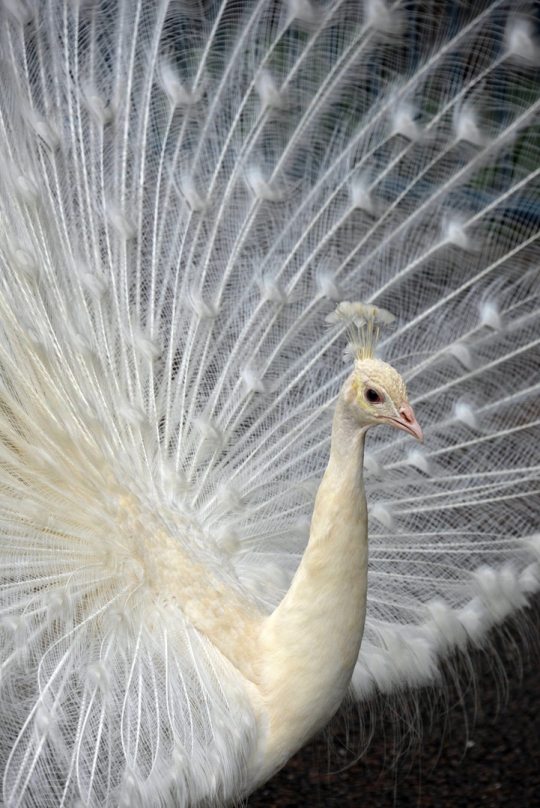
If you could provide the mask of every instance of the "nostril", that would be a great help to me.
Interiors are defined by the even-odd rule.
[[[399,412],[399,413],[402,418],[402,419],[408,423],[413,423],[414,419],[414,417],[411,409],[406,407],[403,407]]]

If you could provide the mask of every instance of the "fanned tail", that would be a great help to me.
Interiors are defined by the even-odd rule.
[[[184,805],[242,794],[255,737],[254,721],[228,661],[194,628],[186,603],[165,587],[157,559],[163,548],[200,573],[201,587],[227,590],[264,614],[272,610],[286,591],[305,545],[314,495],[328,456],[333,401],[346,374],[342,334],[323,325],[338,300],[362,300],[395,312],[397,319],[379,349],[403,374],[426,439],[421,450],[390,429],[369,437],[366,468],[370,521],[369,601],[365,637],[352,685],[357,698],[437,681],[440,658],[484,639],[491,628],[522,608],[540,585],[537,509],[540,475],[535,449],[539,436],[540,53],[537,4],[494,0],[454,4],[339,0],[332,2],[59,2],[4,3],[0,29],[0,313],[0,569],[0,685],[3,798],[9,808],[48,806]]]

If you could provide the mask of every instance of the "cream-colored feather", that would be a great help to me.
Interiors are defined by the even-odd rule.
[[[0,760],[3,800],[7,808],[169,808],[228,804],[251,791],[333,715],[347,690],[358,701],[440,683],[440,661],[488,641],[490,629],[517,615],[540,586],[537,492],[540,188],[540,68],[534,3],[492,0],[452,3],[369,0],[218,0],[201,3],[179,0],[5,0],[0,6]],[[377,424],[365,443],[364,472],[369,523],[369,567],[362,475],[364,431]],[[375,345],[390,310],[397,318]],[[344,329],[350,343],[343,363]]]

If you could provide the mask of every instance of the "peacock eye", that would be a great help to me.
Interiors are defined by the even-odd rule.
[[[373,404],[378,403],[382,403],[383,400],[380,394],[376,390],[372,388],[368,388],[365,392],[365,397],[368,402]]]

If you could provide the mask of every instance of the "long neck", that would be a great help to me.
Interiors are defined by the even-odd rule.
[[[269,725],[265,745],[261,752],[264,757],[264,776],[276,770],[307,740],[325,725],[338,709],[348,687],[359,650],[364,626],[367,583],[367,515],[362,476],[365,431],[348,416],[340,395],[334,418],[330,460],[317,494],[311,525],[309,542],[289,590],[280,605],[262,626],[260,641],[260,687],[269,713]]]

